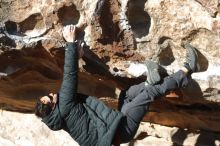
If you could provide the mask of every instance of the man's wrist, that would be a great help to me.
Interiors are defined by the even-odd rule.
[[[75,40],[71,41],[66,41],[66,43],[71,43],[78,42],[78,40]]]
[[[69,48],[76,48],[77,46],[77,42],[66,42],[66,50]]]
[[[72,43],[78,40],[73,39],[75,40],[66,40],[67,43]]]

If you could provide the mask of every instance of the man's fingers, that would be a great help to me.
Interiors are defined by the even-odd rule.
[[[70,29],[71,33],[72,32],[74,28],[73,29],[73,25],[69,25]]]
[[[68,31],[71,32],[71,28],[72,29],[70,25],[68,27]]]
[[[70,31],[70,25],[68,25],[64,27],[64,31]]]
[[[63,35],[64,39],[68,42],[72,42],[75,41],[76,30],[76,26],[74,25],[68,25],[64,27],[63,28]]]
[[[64,27],[63,30],[65,32],[69,31],[70,32],[74,32],[76,29],[75,25],[68,25]]]
[[[69,26],[65,26],[63,29],[63,33],[64,35],[67,31],[68,33],[68,30]]]

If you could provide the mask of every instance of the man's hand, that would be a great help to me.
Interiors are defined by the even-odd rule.
[[[63,28],[63,32],[62,32],[64,39],[68,42],[74,42],[76,39],[76,35],[77,27],[73,25],[69,25],[67,26],[66,26]],[[77,45],[79,56],[80,59],[84,54],[84,52],[83,48],[85,44],[83,43],[85,42],[79,41],[77,44]]]
[[[64,39],[68,42],[74,42],[76,38],[76,26],[72,25],[67,25],[69,26],[65,26],[63,29],[63,32],[62,32]]]

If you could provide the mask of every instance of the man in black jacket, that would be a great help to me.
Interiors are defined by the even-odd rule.
[[[69,133],[74,140],[79,143],[80,146],[109,146],[113,144],[130,142],[134,136],[144,115],[148,110],[150,103],[156,99],[164,95],[168,92],[186,86],[192,73],[199,71],[199,65],[197,62],[197,54],[196,49],[188,44],[184,46],[187,50],[186,62],[181,70],[173,74],[162,79],[160,75],[160,66],[150,61],[146,63],[148,68],[147,78],[147,82],[132,86],[127,90],[122,91],[119,98],[119,109],[115,110],[106,106],[105,104],[94,97],[84,95],[77,93],[78,75],[78,58],[82,56],[83,52],[76,41],[76,27],[72,25],[64,27],[63,34],[64,39],[67,41],[65,51],[64,72],[62,85],[58,94],[54,94],[52,93],[47,96],[40,97],[36,105],[35,113],[37,117],[41,117],[43,122],[52,130],[58,130],[62,129]]]

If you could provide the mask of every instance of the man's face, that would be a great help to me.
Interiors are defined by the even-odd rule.
[[[48,96],[44,96],[40,98],[40,101],[44,104],[46,104],[51,105],[51,106],[53,109],[57,101],[57,94],[50,93]]]

